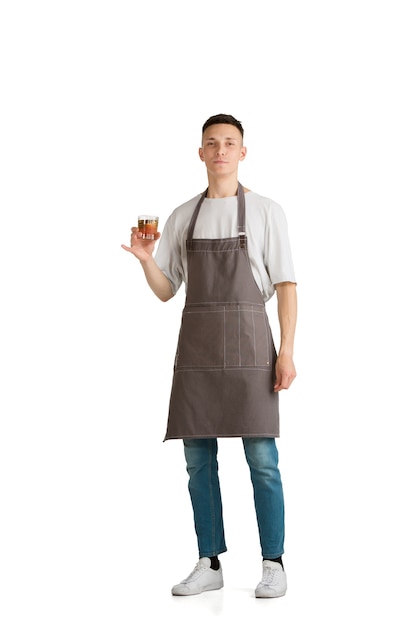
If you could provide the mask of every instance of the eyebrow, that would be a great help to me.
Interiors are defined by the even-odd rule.
[[[214,137],[209,137],[205,138],[205,141],[216,140],[216,138]],[[225,137],[226,140],[232,140],[236,141],[238,140],[234,137]]]

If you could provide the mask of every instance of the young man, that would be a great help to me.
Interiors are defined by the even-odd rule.
[[[190,595],[221,588],[224,583],[218,555],[226,551],[217,460],[218,437],[241,437],[250,471],[263,560],[262,579],[254,591],[257,598],[279,597],[285,594],[287,585],[282,559],[284,548],[284,502],[275,438],[279,436],[278,392],[289,388],[296,375],[293,359],[293,349],[297,310],[296,284],[285,216],[280,206],[273,201],[243,187],[238,181],[238,165],[246,156],[241,123],[230,115],[218,114],[204,122],[199,155],[207,170],[208,186],[205,192],[178,207],[168,218],[154,259],[153,254],[155,241],[143,239],[137,228],[132,228],[131,246],[121,246],[139,259],[150,287],[161,300],[168,301],[185,282],[186,298],[175,361],[167,428],[165,439],[183,439],[200,561],[190,575],[172,589],[173,595]],[[264,304],[277,293],[280,346],[277,356]]]

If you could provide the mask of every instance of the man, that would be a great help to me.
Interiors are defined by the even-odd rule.
[[[207,170],[208,187],[205,192],[178,207],[168,218],[154,259],[153,254],[155,241],[143,239],[137,228],[132,228],[131,246],[121,246],[139,259],[150,287],[162,301],[170,300],[184,281],[186,288],[186,298],[175,361],[167,428],[165,439],[183,439],[200,561],[190,575],[172,589],[173,595],[190,595],[221,588],[223,584],[222,568],[218,556],[226,551],[217,460],[218,437],[241,437],[250,471],[263,560],[262,579],[254,591],[257,598],[279,597],[286,593],[287,583],[282,558],[284,551],[284,501],[275,438],[279,436],[278,392],[289,387],[297,374],[292,360],[297,311],[296,285],[285,215],[278,204],[243,187],[238,180],[238,165],[245,159],[247,150],[243,143],[243,126],[232,115],[218,114],[204,122],[199,155]],[[277,355],[265,309],[265,302],[277,293],[280,331],[280,347]]]

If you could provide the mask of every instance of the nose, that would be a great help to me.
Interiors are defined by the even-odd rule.
[[[223,146],[219,146],[217,150],[217,154],[220,155],[224,155],[225,153],[225,147]]]

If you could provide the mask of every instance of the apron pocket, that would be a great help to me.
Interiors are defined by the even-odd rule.
[[[225,315],[224,309],[217,308],[208,310],[201,307],[195,307],[184,310],[179,338],[175,365],[177,369],[223,368],[225,364],[225,325],[224,321]]]
[[[226,354],[225,359],[227,367],[262,367],[270,370],[272,357],[271,350],[272,342],[269,325],[265,310],[263,308],[254,306],[240,306],[236,310],[226,311],[226,317],[225,330]]]
[[[188,306],[184,309],[175,363],[175,369],[213,369],[236,368],[255,368],[270,369],[273,365],[273,343],[268,320],[265,309],[262,305],[251,305],[227,304],[229,305]]]

